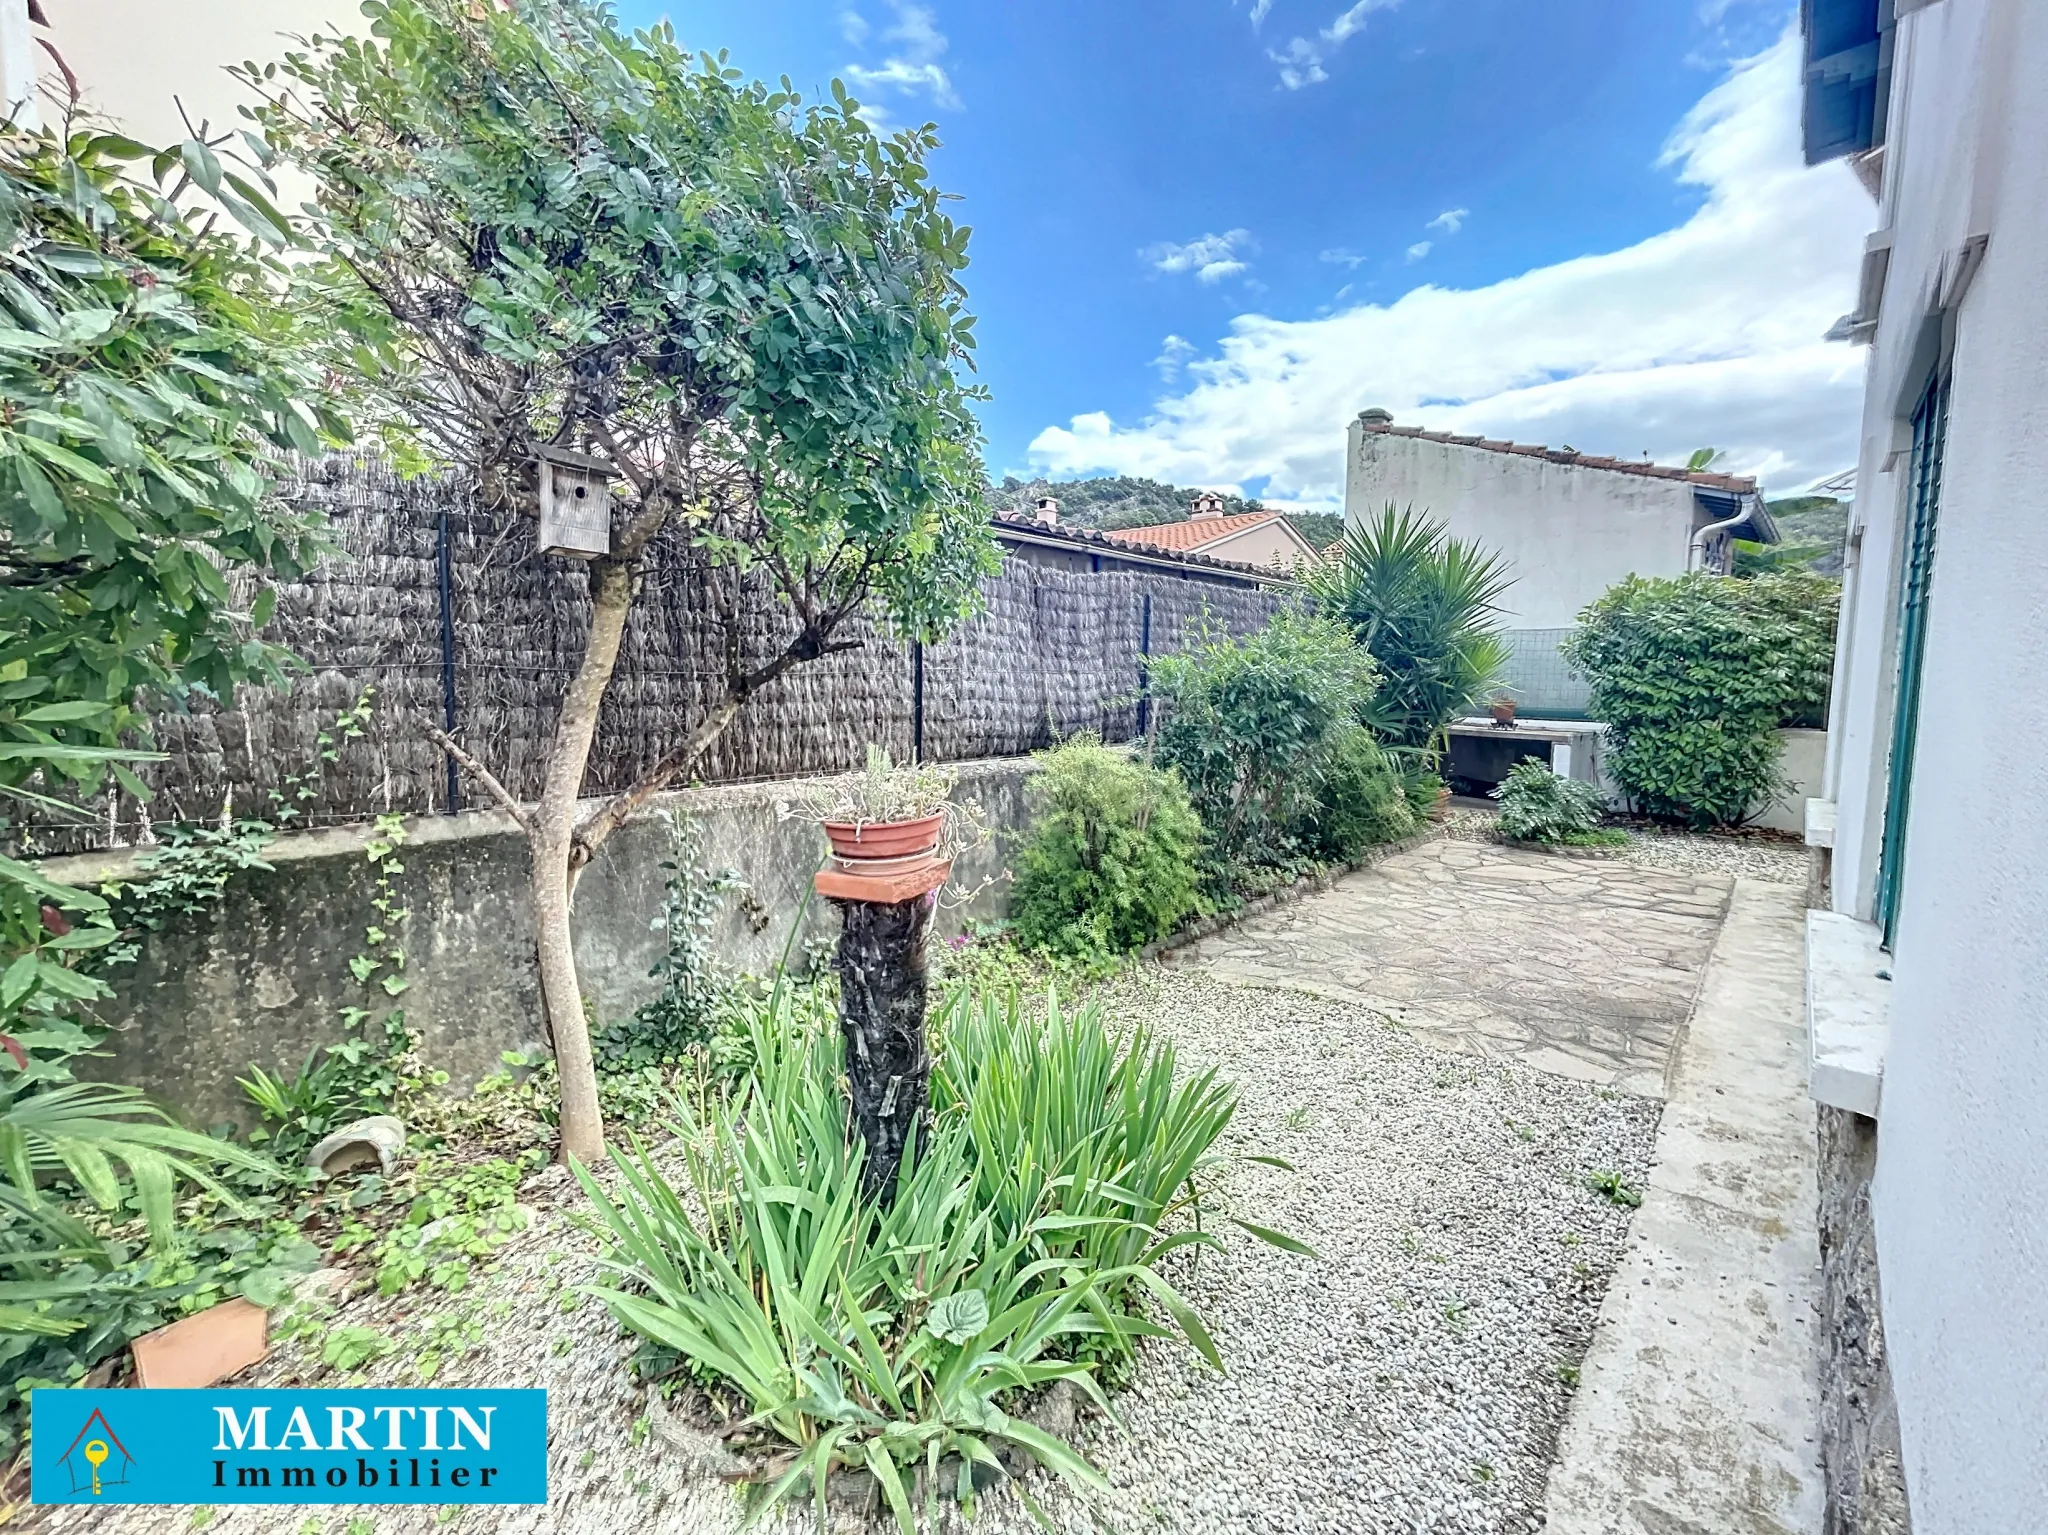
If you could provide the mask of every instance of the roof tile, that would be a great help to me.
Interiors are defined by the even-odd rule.
[[[1682,479],[1693,484],[1738,495],[1756,494],[1758,482],[1753,478],[1608,457],[1578,454],[1570,450],[1428,430],[1415,426],[1399,426],[1386,421],[1361,421],[1364,431],[1526,456],[1536,456],[1573,465],[1664,479]],[[1159,530],[1127,530],[1134,533]]]

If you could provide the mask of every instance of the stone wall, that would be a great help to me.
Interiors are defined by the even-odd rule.
[[[1900,1450],[1899,1427],[1881,1319],[1876,1241],[1868,1195],[1876,1160],[1877,1122],[1864,1116],[1823,1105],[1818,1107],[1823,1333],[1821,1341],[1823,1459],[1827,1491],[1825,1535],[1909,1535],[1910,1523]]]
[[[118,978],[107,1055],[91,1062],[91,1074],[141,1086],[203,1125],[251,1118],[236,1080],[253,1064],[290,1075],[318,1048],[343,1038],[342,1009],[369,1003],[347,964],[361,949],[375,884],[365,826],[288,835],[265,852],[270,868],[239,875],[218,904],[149,936],[136,963]],[[836,937],[837,917],[826,901],[805,899],[826,847],[817,826],[778,814],[801,784],[786,781],[691,789],[669,795],[614,836],[578,883],[575,918],[576,955],[585,993],[602,1022],[624,1017],[659,989],[649,973],[666,942],[657,926],[673,832],[663,813],[691,815],[703,827],[705,867],[735,870],[746,883],[723,900],[711,947],[727,965],[759,973]],[[546,1038],[525,886],[525,839],[505,817],[492,812],[410,819],[396,890],[409,914],[401,935],[410,985],[401,998],[409,1024],[423,1035],[423,1054],[461,1090],[498,1067],[502,1051],[536,1046]],[[955,868],[955,887],[974,892],[971,901],[942,902],[934,934],[956,933],[968,917],[997,917],[1007,909],[1005,863],[1025,820],[1030,759],[1008,758],[961,764],[957,796],[979,804],[994,835]],[[132,870],[134,853],[96,853],[49,861],[51,874],[85,885]]]

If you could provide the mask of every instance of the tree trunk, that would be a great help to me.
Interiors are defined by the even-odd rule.
[[[925,946],[934,900],[927,895],[897,904],[837,901],[844,922],[836,961],[842,986],[841,1015],[853,1126],[866,1146],[863,1191],[885,1203],[892,1199],[902,1156],[921,1135],[927,1109],[929,1062],[925,1038],[927,979]]]
[[[633,577],[629,566],[606,559],[592,569],[593,618],[583,655],[562,705],[548,759],[544,786],[530,833],[530,888],[543,998],[559,1074],[561,1098],[559,1156],[592,1165],[602,1158],[605,1147],[591,1044],[576,969],[571,932],[571,863],[577,805],[604,694],[614,670],[632,597]]]

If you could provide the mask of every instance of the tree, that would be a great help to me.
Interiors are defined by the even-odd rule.
[[[1448,723],[1473,708],[1499,680],[1511,656],[1493,617],[1512,578],[1503,559],[1473,542],[1450,537],[1443,523],[1389,504],[1377,519],[1347,528],[1339,555],[1307,572],[1305,583],[1324,614],[1347,625],[1378,664],[1383,682],[1366,719],[1390,744],[1442,755]]]
[[[609,553],[589,562],[592,625],[555,728],[539,803],[524,807],[458,742],[441,741],[527,831],[542,990],[562,1082],[562,1151],[587,1161],[603,1150],[594,1074],[570,938],[570,902],[577,874],[630,815],[691,768],[746,701],[793,667],[854,645],[847,622],[872,606],[902,634],[932,635],[969,609],[995,558],[982,507],[979,435],[958,369],[974,344],[960,280],[969,232],[948,218],[924,164],[937,139],[930,126],[879,139],[836,81],[831,103],[806,106],[791,88],[748,84],[718,56],[692,61],[666,24],[628,37],[590,0],[517,0],[502,9],[461,0],[370,0],[371,39],[317,39],[279,64],[239,71],[265,98],[256,116],[270,149],[317,181],[312,224],[326,257],[308,287],[339,342],[327,356],[403,466],[449,465],[473,473],[486,505],[507,516],[534,512],[543,450],[597,454],[619,471]],[[730,572],[764,572],[792,616],[791,634],[769,658],[748,665],[737,601],[727,604],[723,693],[644,777],[591,813],[578,814],[588,754],[647,550],[661,537],[686,539]]]
[[[198,139],[160,154],[74,118],[54,133],[0,135],[0,796],[49,816],[77,818],[110,774],[138,798],[149,792],[129,768],[148,745],[148,707],[179,707],[193,694],[226,700],[240,681],[280,679],[287,656],[258,637],[274,599],[263,578],[297,579],[323,548],[317,522],[272,497],[266,464],[290,449],[312,451],[346,436],[346,424],[321,401],[318,370],[306,361],[273,252],[291,238],[256,168],[244,175]],[[52,883],[25,864],[0,858],[0,1030],[23,1050],[21,1084],[66,1077],[65,1059],[89,1043],[76,1015],[103,991],[79,966],[115,935],[98,894]],[[225,211],[262,240],[229,234]],[[228,583],[238,574],[250,583],[238,601]]]
[[[92,127],[72,112],[55,133],[0,132],[0,804],[71,818],[111,775],[140,798],[148,792],[130,769],[147,752],[149,713],[197,695],[227,700],[241,681],[279,678],[286,658],[258,636],[271,605],[265,580],[297,578],[321,549],[317,524],[274,499],[266,466],[280,453],[343,439],[346,426],[321,403],[317,371],[305,361],[273,251],[292,238],[260,172],[225,169],[218,146],[195,140],[161,153]],[[275,1170],[256,1153],[182,1128],[132,1086],[70,1082],[70,1060],[93,1043],[88,1010],[107,991],[88,966],[117,936],[102,896],[50,880],[29,863],[0,857],[0,1118],[0,1363],[7,1365],[0,1414],[12,1413],[19,1377],[78,1375],[152,1318],[156,1285],[119,1277],[117,1248],[57,1201],[55,1179],[110,1214],[132,1200],[157,1243],[169,1240],[179,1183],[225,1192],[212,1169]],[[234,235],[225,213],[255,237]],[[26,839],[0,818],[11,843]]]

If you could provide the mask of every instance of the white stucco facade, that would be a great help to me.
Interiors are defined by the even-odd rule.
[[[1876,914],[1900,654],[1902,565],[1912,513],[1912,411],[1938,369],[1951,379],[1894,938],[1873,1197],[1885,1329],[1916,1535],[2048,1529],[2048,788],[2030,740],[2025,702],[2048,668],[2048,13],[2043,0],[1937,0],[1899,9],[1882,189],[1872,250],[1890,249],[1872,340],[1855,506],[1849,539],[1826,782],[1834,806],[1833,906],[1866,923]]]
[[[1499,552],[1511,565],[1514,581],[1504,600],[1505,621],[1511,629],[1564,629],[1575,625],[1580,610],[1628,575],[1671,576],[1685,573],[1693,533],[1716,518],[1700,506],[1698,484],[1577,462],[1565,451],[1511,451],[1373,427],[1360,418],[1349,425],[1345,509],[1349,526],[1377,515],[1389,504],[1430,514],[1454,535]],[[1719,559],[1723,542],[1717,538],[1708,556]]]

